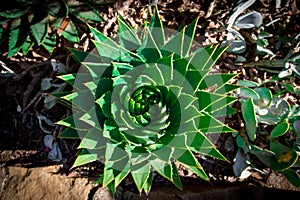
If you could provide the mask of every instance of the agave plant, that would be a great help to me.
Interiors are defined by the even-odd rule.
[[[127,175],[131,175],[139,191],[148,193],[151,187],[154,173],[161,175],[175,184],[179,188],[183,188],[176,167],[180,164],[204,180],[210,180],[196,156],[200,154],[227,161],[225,157],[219,152],[214,144],[206,135],[209,134],[234,131],[220,120],[229,113],[233,113],[234,109],[229,106],[236,99],[229,93],[238,87],[228,82],[236,75],[226,74],[210,73],[211,69],[226,47],[221,48],[210,46],[192,51],[197,19],[187,26],[168,37],[160,19],[159,12],[156,8],[149,23],[140,31],[131,27],[120,15],[118,19],[118,43],[107,37],[92,27],[90,29],[94,36],[94,43],[97,51],[89,53],[71,49],[75,57],[82,65],[78,73],[59,76],[75,88],[70,94],[63,93],[53,94],[72,107],[74,114],[57,123],[68,127],[59,137],[68,138],[81,138],[80,151],[73,167],[100,160],[104,162],[103,187],[113,184],[116,188]]]
[[[1,24],[7,24],[4,26],[0,26],[0,44],[4,45],[8,41],[8,57],[11,57],[21,50],[25,56],[34,44],[41,45],[51,54],[56,44],[56,37],[61,35],[71,42],[78,43],[79,41],[79,36],[76,24],[79,22],[100,22],[103,20],[98,11],[94,8],[92,4],[88,2],[82,2],[74,0],[70,1],[58,0],[53,1],[45,0],[47,1],[31,0],[28,1],[24,0],[14,0],[11,2],[1,2],[0,15],[0,20]]]

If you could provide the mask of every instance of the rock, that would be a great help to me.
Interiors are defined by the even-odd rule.
[[[82,178],[69,176],[64,176],[58,173],[59,166],[51,166],[43,167],[29,168],[14,166],[8,166],[6,169],[7,173],[3,168],[0,171],[0,190],[0,199],[3,200],[24,199],[37,200],[47,199],[64,200],[86,200],[91,198],[91,192],[95,185],[90,181],[86,178]],[[103,200],[109,199],[110,195],[109,193],[100,191]],[[105,194],[109,197],[104,198]]]
[[[269,187],[281,189],[288,190],[292,190],[299,191],[300,193],[300,188],[298,188],[290,183],[286,177],[282,174],[281,173],[271,172],[270,176],[268,177],[267,184]]]
[[[98,187],[94,195],[93,196],[92,200],[114,200],[114,199],[111,195],[108,189],[106,188],[99,187],[99,189]]]

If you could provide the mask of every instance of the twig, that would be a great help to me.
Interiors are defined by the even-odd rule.
[[[283,60],[264,60],[262,61],[258,61],[254,62],[246,63],[242,66],[247,67],[255,67],[259,66],[268,67],[284,67],[284,63],[287,61]]]
[[[22,112],[19,114],[23,114],[31,105],[33,105],[40,96],[41,94],[41,92],[38,92],[34,98],[29,102],[25,108],[23,108]]]
[[[18,81],[22,79],[28,72],[34,68],[42,66],[48,63],[50,61],[39,63],[37,64],[29,65],[25,63],[22,64],[27,65],[26,69],[20,74],[19,74],[13,77],[15,78],[12,78],[16,81]]]
[[[213,0],[210,4],[209,9],[208,7],[207,13],[205,17],[205,18],[209,18],[211,15],[214,9],[215,5],[215,0]]]
[[[30,95],[35,87],[36,87],[38,82],[41,78],[46,72],[50,66],[50,62],[46,62],[45,64],[44,62],[45,68],[41,71],[36,74],[36,75],[32,80],[28,86],[26,91],[24,92],[23,97],[23,107],[24,109],[27,105],[28,100]]]

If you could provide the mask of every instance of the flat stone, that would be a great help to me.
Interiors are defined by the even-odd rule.
[[[91,190],[96,186],[86,178],[75,177],[69,176],[65,176],[58,173],[59,166],[50,166],[44,167],[28,168],[16,166],[8,166],[5,170],[3,167],[0,171],[0,190],[0,199],[2,200],[23,199],[40,200],[44,199],[67,200],[76,200],[78,199],[83,200],[87,200],[91,198]],[[103,196],[107,195],[107,198],[101,198],[104,200],[108,199],[110,193],[98,191]]]

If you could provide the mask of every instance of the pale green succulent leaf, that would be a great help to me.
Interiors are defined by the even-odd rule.
[[[146,160],[145,162],[137,164],[132,166],[131,174],[134,181],[140,193],[141,193],[150,175],[151,167],[150,162],[149,164]]]
[[[114,185],[116,189],[117,187],[124,178],[128,175],[130,171],[129,166],[128,159],[125,158],[118,162],[106,162],[105,164],[103,176],[103,181],[102,185],[103,187],[107,187],[108,185],[114,181]],[[121,170],[116,170],[116,168],[119,169]]]
[[[103,34],[93,27],[91,26],[89,26],[90,30],[94,37],[95,41],[99,42],[103,42],[110,46],[115,47],[113,48],[118,48],[119,45],[111,39]]]
[[[210,107],[217,102],[220,101],[224,102],[224,99],[226,99],[226,96],[212,93],[204,91],[199,91],[195,93],[198,99],[199,112],[200,111],[207,109],[209,107]]]
[[[171,163],[167,162],[164,161],[158,158],[152,159],[154,158],[150,159],[151,165],[155,170],[156,171],[161,175],[171,181],[172,181],[172,174],[173,172]]]
[[[218,110],[214,111],[211,113],[215,118],[222,117],[229,115],[235,114],[237,110],[234,108],[229,106],[225,106],[227,107],[224,107]]]
[[[72,108],[72,104],[70,102],[63,99],[62,98],[62,97],[67,95],[71,93],[68,91],[64,92],[55,92],[51,93],[51,96],[53,96],[58,99],[61,104],[69,108]],[[74,109],[74,111],[80,111],[75,109]]]
[[[127,176],[130,172],[130,163],[128,162],[124,168],[115,178],[115,188],[117,188],[117,187]]]
[[[217,111],[222,108],[227,106],[237,100],[235,99],[237,98],[230,96],[226,96],[203,91],[200,91],[196,93],[196,94],[198,98],[198,102],[199,110],[201,111],[205,111],[209,113]]]
[[[89,60],[87,61],[97,63],[101,62],[101,61],[100,57],[95,54],[92,52],[88,52],[82,51],[72,48],[68,48],[69,52],[70,50],[71,52],[76,60],[76,61],[80,63],[86,61],[84,60]]]
[[[92,128],[94,129],[90,129],[84,137],[82,138],[81,143],[80,143],[78,148],[93,149],[97,149],[105,147],[106,143],[107,143],[107,139],[103,137],[102,136],[102,131],[98,130],[100,129]]]
[[[111,45],[104,42],[93,41],[95,46],[96,47],[98,52],[100,56],[105,61],[103,62],[118,61],[120,60],[122,55],[121,54],[121,49],[117,46],[111,46]]]
[[[220,57],[226,50],[229,47],[227,46],[222,46],[224,47],[216,48],[215,51],[214,50],[211,59],[210,57],[210,62],[207,62],[204,69],[203,70],[207,69],[211,69],[216,62]]]
[[[207,48],[203,48],[199,49],[192,54],[189,61],[191,65],[189,66],[191,70],[195,69],[200,72],[201,71],[209,71],[213,64],[212,58],[215,51],[216,51],[217,47],[205,47]]]
[[[203,71],[193,70],[189,70],[186,75],[186,79],[189,83],[193,89],[194,91],[194,93],[198,91],[199,90],[199,86],[202,81],[202,79],[210,72],[207,70]]]
[[[103,148],[101,149],[92,149],[90,150],[82,149],[76,159],[72,167],[76,167],[89,163],[93,162],[97,160],[103,156],[104,154],[105,149]]]
[[[214,146],[214,145],[203,133],[199,132],[189,132],[191,133],[187,133],[187,135],[189,143],[189,147],[192,148],[197,151],[201,152],[202,149],[207,148],[213,148]]]
[[[194,119],[195,118],[197,118],[201,116],[201,115],[199,111],[196,106],[193,105],[188,107],[184,110],[181,110],[181,112],[177,112],[174,116],[170,116],[172,122],[174,120],[172,119],[177,119],[177,118],[181,119],[180,122],[183,123],[188,122]]]
[[[214,117],[211,115],[207,113],[203,113],[203,115],[199,117],[199,124],[198,126],[199,130],[200,130],[205,133],[214,133],[229,132],[233,132],[234,130],[218,120]]]
[[[95,96],[97,88],[97,83],[98,85],[99,80],[94,80],[96,81],[91,81],[83,83],[83,86],[84,84],[91,93],[94,97],[94,98],[97,96]]]
[[[143,71],[143,74],[151,74],[152,81],[157,84],[159,85],[163,85],[164,83],[164,75],[160,68],[159,69],[158,65],[152,65],[148,67]]]
[[[81,110],[82,111],[87,112],[94,104],[93,98],[93,94],[88,90],[81,90],[83,91],[75,92],[74,92],[65,96],[61,97],[61,99],[63,99],[72,103],[73,106]]]
[[[129,159],[128,158],[128,155],[126,151],[123,149],[121,145],[117,143],[117,144],[112,143],[108,141],[106,144],[105,160],[106,162],[110,162],[114,163],[125,158]]]
[[[184,168],[185,167],[196,174],[196,175],[206,181],[209,181],[209,178],[202,167],[201,166],[199,162],[199,164],[200,166],[196,166],[198,167],[183,164]]]
[[[129,64],[125,63],[121,63],[113,62],[112,64],[113,68],[112,75],[116,77],[126,74],[128,72],[133,69],[133,66]]]
[[[153,172],[151,171],[149,176],[143,187],[144,192],[147,194],[149,194],[150,191],[152,186],[153,176]]]
[[[87,69],[90,75],[94,78],[107,77],[111,75],[111,69],[109,68],[110,64],[106,63],[100,63],[82,62],[81,64]]]
[[[233,84],[226,84],[224,85],[218,89],[217,88],[216,93],[220,93],[220,94],[233,92],[234,91],[240,88],[240,86]]]
[[[104,125],[104,121],[106,118],[102,111],[100,107],[95,104],[94,104],[86,113],[79,118],[79,120],[84,122],[88,124],[93,127],[97,128],[99,130],[103,130]]]
[[[109,118],[112,117],[111,108],[111,100],[112,92],[108,91],[110,92],[107,92],[100,97],[100,98],[96,100],[96,103],[100,106],[102,110],[104,115]]]
[[[196,18],[193,22],[186,27],[184,34],[184,38],[182,53],[182,57],[186,57],[188,54],[192,45],[194,38],[196,28],[198,21],[199,18]]]
[[[115,122],[111,119],[108,120],[105,120],[104,125],[103,132],[103,136],[109,139],[113,142],[119,143],[120,142],[124,139],[120,136],[118,128]]]
[[[186,81],[186,75],[188,68],[188,64],[189,66],[188,60],[184,58],[180,58],[173,61],[174,72],[176,70],[177,73],[173,73],[173,84],[176,85],[179,83],[181,83],[185,81]]]
[[[173,36],[166,42],[164,46],[161,47],[162,51],[163,57],[168,56],[173,53],[174,53],[174,58],[176,59],[182,57],[183,52],[184,34],[185,29],[184,29],[180,32],[176,32],[174,36]]]
[[[202,155],[209,156],[213,158],[216,158],[220,160],[227,161],[228,161],[226,157],[225,157],[214,147],[212,148],[200,148],[195,152],[201,152]]]
[[[173,146],[171,147],[176,148],[187,149],[188,148],[187,143],[187,135],[185,134],[181,134],[179,135],[175,135],[175,136],[168,145]]]
[[[104,188],[106,186],[114,180],[116,181],[115,186],[119,185],[120,182],[127,176],[130,171],[130,164],[128,155],[122,148],[122,147],[117,144],[114,144],[109,142],[106,144],[105,161],[104,176],[103,180],[103,184]]]
[[[160,160],[164,160],[162,161],[169,163],[171,160],[171,158],[173,154],[173,149],[168,146],[164,146],[163,148],[155,151],[151,152],[152,155],[160,159]]]
[[[158,60],[157,64],[161,72],[164,76],[164,85],[171,85],[173,81],[173,72],[174,68],[173,63],[173,54],[169,55],[171,56],[163,57],[163,58]]]
[[[178,101],[180,104],[180,108],[184,110],[186,109],[194,103],[197,99],[197,98],[189,94],[183,93],[178,97]]]
[[[165,40],[164,31],[162,23],[160,19],[159,12],[157,8],[158,7],[156,7],[150,22],[149,27],[150,32],[153,33],[153,39],[155,42],[157,46],[157,47],[161,48],[162,45],[163,47]]]
[[[155,42],[153,36],[148,27],[145,27],[146,34],[145,38],[142,43],[142,44],[138,50],[138,54],[142,56],[146,59],[147,63],[153,63],[158,62],[156,61],[160,59],[163,57],[160,49]]]
[[[80,112],[78,113],[76,113],[65,118],[57,122],[56,123],[56,124],[64,126],[78,130],[89,130],[90,126],[86,123],[78,119],[84,115],[84,113]],[[74,122],[75,120],[76,122],[76,123]]]
[[[120,14],[118,17],[118,35],[120,44],[127,49],[132,50],[136,50],[141,44],[141,43],[137,35],[134,30],[124,19]]]
[[[225,85],[231,80],[235,77],[236,77],[236,74],[223,74],[218,73],[214,74],[207,74],[201,82],[199,86],[199,89],[206,89],[211,87],[215,87],[216,92],[217,91]]]

